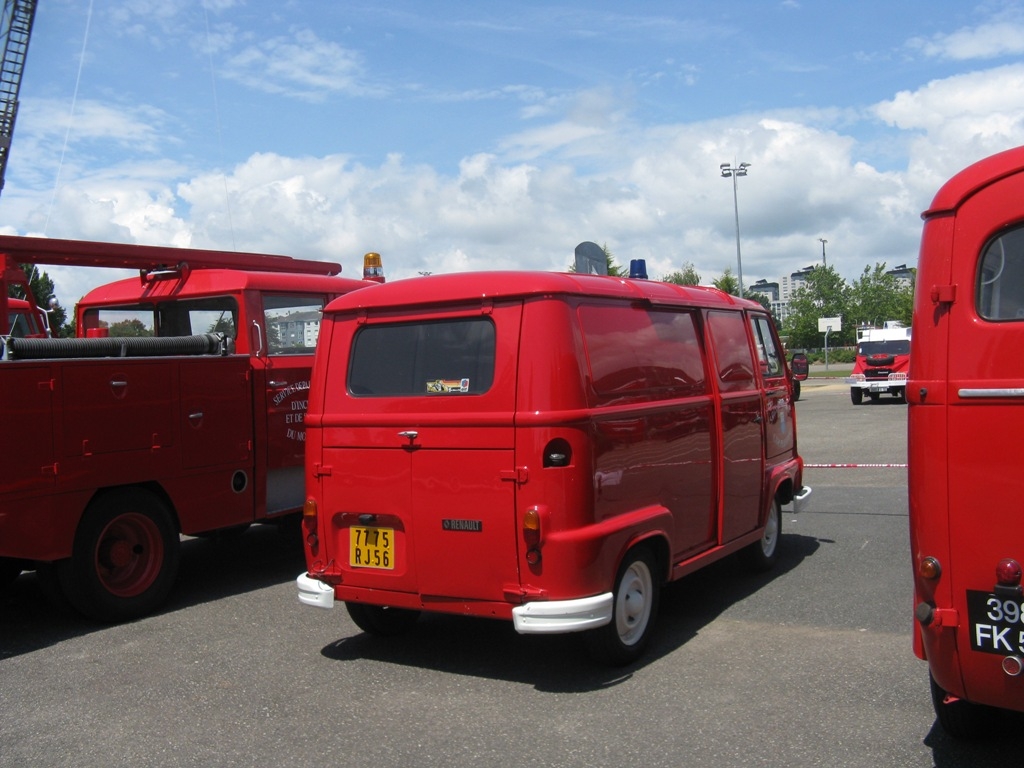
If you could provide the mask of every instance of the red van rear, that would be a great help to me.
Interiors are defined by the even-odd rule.
[[[662,584],[739,550],[755,567],[769,567],[777,557],[782,505],[809,491],[803,487],[789,374],[771,318],[759,305],[712,290],[594,275],[498,272],[434,276],[385,284],[365,297],[343,297],[327,306],[321,328],[307,415],[307,498],[304,523],[308,571],[297,579],[301,601],[326,608],[341,599],[360,628],[376,634],[404,631],[422,610],[507,619],[523,634],[586,631],[596,655],[619,664],[639,656],[649,636]]]
[[[1024,607],[1020,577],[1024,561],[1019,444],[1024,425],[1024,147],[990,157],[966,169],[942,186],[924,217],[911,342],[912,363],[907,391],[909,403],[909,501],[916,612],[914,647],[918,657],[928,660],[933,699],[940,724],[956,736],[973,736],[989,721],[983,705],[1024,711]]]

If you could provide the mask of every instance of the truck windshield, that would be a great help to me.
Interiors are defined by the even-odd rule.
[[[43,330],[39,328],[35,316],[26,312],[16,310],[8,313],[8,320],[11,336],[20,337],[27,337],[43,335]]]
[[[910,339],[899,339],[897,340],[862,342],[858,348],[858,355],[863,356],[880,355],[909,355],[910,351]]]

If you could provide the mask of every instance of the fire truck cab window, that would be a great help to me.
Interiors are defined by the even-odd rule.
[[[324,303],[323,299],[306,296],[285,296],[264,296],[264,323],[267,336],[268,348],[270,355],[290,355],[313,354],[318,338]]]
[[[1024,321],[1024,225],[1005,232],[988,243],[979,262],[976,295],[977,311],[982,318],[995,321]]]
[[[155,313],[153,306],[141,307],[103,307],[87,310],[85,318],[86,328],[94,329],[104,329],[107,335],[114,337],[150,337],[157,336]]]
[[[216,297],[193,300],[169,302],[158,307],[159,327],[159,335],[164,336],[181,336],[210,333],[221,333],[232,339],[236,338],[238,309],[236,300],[232,297]]]

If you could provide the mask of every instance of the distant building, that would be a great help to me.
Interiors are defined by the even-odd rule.
[[[768,297],[769,301],[777,303],[780,299],[780,290],[778,282],[768,282],[765,278],[757,281],[752,285],[748,286],[747,291],[760,293]]]
[[[319,334],[321,315],[320,311],[299,311],[268,321],[268,326],[275,331],[278,346],[283,349],[290,348],[314,348]]]
[[[757,293],[766,297],[770,308],[776,319],[780,322],[785,319],[787,313],[788,305],[780,299],[780,286],[778,282],[770,282],[765,279],[761,279],[746,288],[746,294]]]
[[[886,274],[894,276],[901,286],[910,286],[914,285],[916,278],[916,269],[908,267],[904,264],[896,266],[892,269],[887,271]]]
[[[783,276],[780,280],[780,293],[779,300],[787,305],[798,287],[806,282],[808,276],[816,267],[816,265],[812,265],[792,273],[788,276]]]

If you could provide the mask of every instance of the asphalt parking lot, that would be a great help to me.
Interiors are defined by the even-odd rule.
[[[231,542],[188,540],[184,546],[180,581],[169,605],[160,614],[119,627],[90,624],[47,603],[34,574],[24,573],[0,599],[0,766],[625,766],[1004,766],[1021,764],[1017,740],[1024,718],[1002,718],[989,741],[965,744],[952,741],[937,727],[929,699],[926,667],[911,651],[912,605],[906,507],[906,431],[906,406],[887,399],[855,407],[841,382],[810,381],[797,405],[800,444],[813,494],[798,514],[785,510],[782,561],[772,573],[751,578],[728,559],[666,588],[655,643],[641,663],[621,669],[595,667],[575,637],[521,637],[506,623],[427,615],[411,636],[385,641],[360,634],[342,608],[322,611],[298,605],[293,579],[304,566],[295,534],[260,527]],[[830,468],[837,463],[890,466]]]

